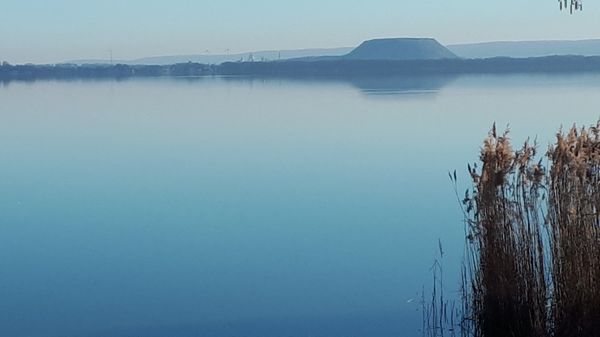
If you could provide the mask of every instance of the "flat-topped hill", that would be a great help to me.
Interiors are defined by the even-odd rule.
[[[433,38],[389,38],[387,39],[377,39],[365,41],[351,52],[342,57],[346,59],[357,60],[419,60],[442,59],[450,59],[457,58],[457,56]]]

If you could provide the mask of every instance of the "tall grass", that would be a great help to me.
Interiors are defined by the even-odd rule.
[[[553,334],[559,336],[600,337],[600,234],[599,230],[600,202],[600,139],[599,124],[589,129],[577,130],[574,126],[566,135],[559,133],[555,144],[548,153],[552,165],[548,179],[549,200],[548,217],[550,232],[550,248],[552,260],[551,272],[553,289],[552,296],[552,315],[550,320]]]
[[[540,163],[535,163],[536,148],[526,142],[520,150],[514,151],[506,134],[497,135],[495,127],[484,143],[480,156],[482,169],[469,168],[474,185],[472,192],[464,200],[469,214],[468,231],[469,248],[466,263],[463,312],[471,335],[490,337],[525,336],[538,337],[547,336],[547,284],[545,274],[545,258],[541,228],[543,220],[540,211],[540,192],[543,183],[544,171]]]
[[[466,193],[463,202],[466,219],[467,248],[462,275],[462,305],[459,322],[450,330],[458,329],[464,337],[600,337],[600,124],[587,129],[571,128],[567,134],[558,133],[556,140],[547,153],[548,171],[542,164],[542,160],[536,156],[536,146],[527,142],[517,150],[513,149],[507,133],[499,135],[494,127],[484,142],[480,155],[480,168],[468,166],[473,185]]]

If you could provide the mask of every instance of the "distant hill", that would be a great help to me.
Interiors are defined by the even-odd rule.
[[[563,55],[600,56],[600,39],[584,40],[517,41],[506,41],[469,44],[458,44],[443,46],[434,39],[428,38],[393,38],[389,39],[377,39],[366,41],[356,48],[351,47],[270,51],[261,51],[231,54],[203,54],[161,56],[140,58],[131,60],[113,60],[112,64],[141,65],[167,65],[190,62],[206,64],[220,64],[225,62],[290,60],[317,61],[342,59],[357,60],[416,60],[466,58],[483,58],[504,57],[521,58]],[[111,64],[108,59],[96,59],[94,60],[74,60],[65,63],[85,65],[86,64]]]
[[[346,47],[336,48],[290,50],[274,51],[259,51],[226,55],[222,54],[208,55],[181,55],[150,57],[128,60],[114,60],[112,64],[141,65],[167,65],[192,62],[206,64],[220,64],[228,62],[252,62],[286,60],[313,61],[344,59],[351,60],[425,60],[458,58],[453,53],[434,39],[428,38],[389,38],[387,39],[377,39],[366,41],[355,48]],[[83,65],[88,64],[110,64],[109,60],[73,60],[66,63]]]
[[[559,55],[600,56],[600,39],[592,39],[590,40],[560,40],[538,41],[511,41],[491,42],[471,44],[464,44],[448,45],[447,48],[460,57],[465,58],[480,58],[503,57],[523,58],[530,57],[539,57]]]
[[[450,59],[457,58],[457,56],[434,39],[428,38],[392,38],[388,39],[377,39],[366,41],[348,54],[342,57],[345,59],[352,60],[422,60],[445,59]]]
[[[339,48],[303,49],[296,50],[266,51],[261,51],[231,54],[210,54],[200,55],[196,54],[188,55],[176,55],[166,56],[148,57],[130,60],[114,60],[113,64],[118,63],[132,65],[166,65],[190,62],[208,64],[220,64],[226,62],[249,61],[269,61],[308,57],[342,56],[348,53],[354,48],[348,47],[343,47]],[[109,64],[110,60],[73,60],[66,63],[79,64]]]

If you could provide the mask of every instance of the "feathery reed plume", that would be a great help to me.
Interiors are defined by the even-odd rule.
[[[506,133],[498,135],[494,127],[485,141],[480,154],[481,168],[468,166],[474,187],[466,192],[463,202],[466,222],[467,247],[462,272],[462,300],[460,332],[463,337],[600,337],[600,120],[594,127],[578,129],[574,126],[565,134],[559,131],[556,140],[547,153],[550,168],[547,173],[540,161],[536,161],[536,147],[526,142],[520,150],[513,150]],[[450,177],[456,185],[456,173]]]
[[[463,278],[463,311],[467,334],[477,337],[502,337],[513,336],[542,337],[547,336],[547,287],[543,246],[543,236],[541,230],[542,218],[539,205],[544,174],[542,165],[533,161],[536,153],[535,147],[526,142],[520,150],[513,151],[507,132],[498,136],[494,125],[481,151],[480,159],[483,166],[479,173],[476,168],[469,167],[474,186],[471,194],[467,193],[465,201],[468,223],[468,247]]]
[[[593,337],[600,336],[600,233],[599,229],[600,191],[600,122],[595,127],[578,130],[574,125],[567,134],[559,133],[555,145],[550,148],[548,155],[552,163],[548,179],[549,194],[548,219],[550,231],[550,248],[552,260],[552,278],[553,282],[551,323],[554,337]]]

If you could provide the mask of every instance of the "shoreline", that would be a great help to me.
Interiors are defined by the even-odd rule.
[[[420,60],[351,60],[343,59],[321,60],[293,60],[262,62],[230,62],[214,65],[189,62],[164,66],[152,65],[126,65],[122,64],[110,65],[103,64],[89,65],[60,64],[52,65],[14,65],[4,64],[0,66],[0,80],[73,79],[129,78],[148,77],[184,77],[217,75],[224,76],[312,77],[343,76],[389,76],[393,75],[416,76],[478,74],[559,73],[589,73],[600,72],[600,56],[549,56],[548,57],[520,58],[456,59]]]

